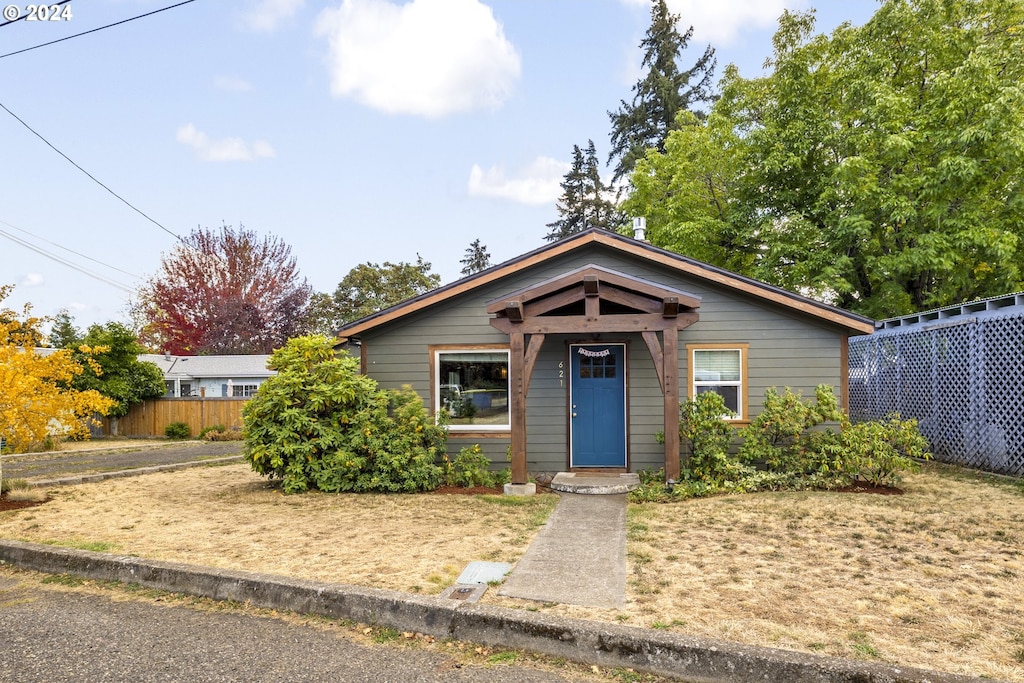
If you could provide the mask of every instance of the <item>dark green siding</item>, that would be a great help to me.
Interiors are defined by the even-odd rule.
[[[386,388],[410,384],[429,406],[432,400],[429,345],[507,343],[509,338],[488,325],[487,303],[504,295],[592,263],[693,294],[701,298],[700,321],[680,332],[680,396],[687,396],[687,343],[749,343],[747,395],[751,414],[757,415],[766,388],[788,386],[809,396],[818,384],[840,385],[842,339],[846,330],[750,295],[679,273],[663,266],[598,245],[589,245],[423,310],[382,326],[363,335],[368,374]],[[567,375],[560,386],[558,362],[568,363],[567,343],[593,340],[549,334],[538,359],[529,390],[527,413],[529,472],[556,472],[567,467]],[[662,397],[648,350],[638,334],[602,335],[601,342],[623,341],[628,344],[628,420],[631,470],[663,466],[664,451],[654,436],[663,426]],[[453,432],[448,442],[451,453],[477,442],[499,467],[505,465],[508,435],[464,438]]]

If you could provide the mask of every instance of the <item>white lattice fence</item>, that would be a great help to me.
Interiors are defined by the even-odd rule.
[[[1008,474],[1024,475],[1024,314],[968,317],[879,331],[871,336],[850,339],[850,410],[853,420],[880,419],[894,412],[917,418],[937,460]]]

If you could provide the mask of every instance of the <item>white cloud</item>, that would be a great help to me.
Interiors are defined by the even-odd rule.
[[[305,4],[305,0],[258,0],[249,12],[243,15],[242,19],[244,26],[250,30],[258,32],[271,32],[277,29],[282,22],[291,18]]]
[[[415,0],[399,6],[385,0],[344,0],[339,8],[322,10],[316,24],[316,34],[328,38],[331,93],[337,97],[351,97],[369,107],[393,114],[409,114],[433,118],[478,109],[496,109],[510,97],[521,72],[521,60],[515,46],[505,38],[501,24],[495,18],[491,9],[477,0]]]
[[[218,89],[230,92],[247,92],[253,90],[252,84],[242,78],[236,77],[216,77],[214,84]]]
[[[474,163],[468,181],[468,192],[470,196],[484,197],[504,199],[526,204],[536,205],[555,202],[561,194],[561,183],[565,175],[571,168],[571,164],[546,157],[539,157],[514,177],[506,177],[505,170],[497,165],[485,170]]]
[[[29,273],[25,275],[20,284],[21,286],[30,287],[40,286],[44,283],[45,279],[43,275],[38,273]]]
[[[754,30],[774,29],[784,9],[805,9],[809,6],[807,0],[717,0],[713,2],[694,0],[666,0],[670,12],[680,16],[679,28],[682,32],[692,26],[694,30],[691,46],[709,43],[715,46],[732,45],[745,31]],[[650,9],[650,0],[622,0],[627,4]]]
[[[210,140],[206,134],[199,131],[191,123],[179,128],[177,132],[177,141],[192,148],[200,159],[204,161],[222,162],[229,161],[253,161],[260,158],[272,158],[276,155],[273,147],[266,141],[258,140],[248,143],[239,138],[226,138],[218,140]]]

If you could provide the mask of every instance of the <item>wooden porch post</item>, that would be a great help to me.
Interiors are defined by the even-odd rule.
[[[526,376],[525,342],[523,333],[513,329],[510,333],[510,398],[511,454],[511,484],[527,484],[526,427]]]
[[[665,457],[665,469],[666,479],[678,480],[680,475],[679,398],[678,363],[678,338],[679,330],[673,326],[663,330],[663,366]]]

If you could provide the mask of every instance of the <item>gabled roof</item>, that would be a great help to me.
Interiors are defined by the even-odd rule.
[[[593,228],[542,247],[510,260],[388,308],[344,326],[337,332],[340,342],[356,337],[367,331],[446,300],[492,283],[515,273],[573,251],[597,244],[643,259],[683,274],[757,297],[781,306],[846,328],[854,333],[869,334],[875,329],[873,320],[797,294],[654,246],[646,242],[627,237],[602,229]]]
[[[142,354],[137,357],[141,361],[152,362],[169,378],[175,377],[192,379],[215,378],[266,378],[276,373],[266,368],[270,355],[220,355],[198,356],[180,356],[168,354]]]

